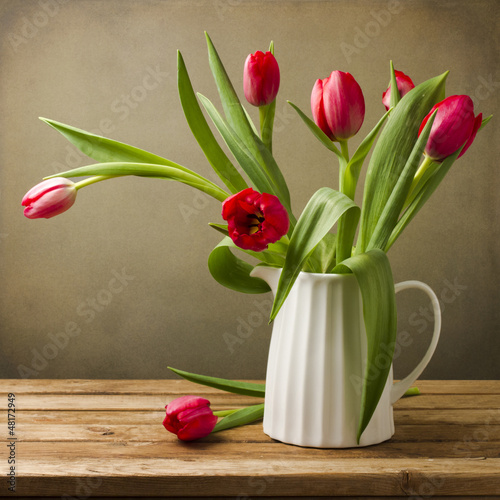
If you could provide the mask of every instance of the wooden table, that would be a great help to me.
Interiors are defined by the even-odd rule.
[[[0,457],[1,484],[0,496],[11,497],[21,496],[70,498],[109,497],[184,497],[193,496],[245,498],[264,497],[361,497],[400,498],[445,497],[500,498],[500,381],[418,381],[422,395],[401,400],[395,407],[396,434],[390,441],[376,446],[358,449],[328,450],[296,447],[277,442],[264,435],[261,422],[211,435],[197,442],[185,443],[179,441],[162,427],[165,404],[181,394],[199,394],[211,400],[213,409],[224,409],[255,404],[261,400],[244,396],[232,395],[181,380],[1,380],[2,438]],[[8,393],[15,393],[15,436],[9,436],[7,421]],[[9,471],[8,459],[12,449],[15,454],[16,493],[9,492],[6,477]]]

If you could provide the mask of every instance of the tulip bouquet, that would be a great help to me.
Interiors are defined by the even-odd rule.
[[[223,115],[206,96],[194,93],[182,55],[178,52],[178,90],[183,111],[193,134],[220,180],[220,185],[177,163],[146,151],[51,120],[41,118],[97,163],[49,177],[26,193],[22,203],[28,218],[53,217],[73,206],[78,190],[96,182],[127,175],[175,180],[202,191],[221,204],[222,220],[209,225],[222,234],[222,240],[208,257],[208,267],[215,280],[227,287],[243,293],[265,293],[271,289],[264,281],[250,275],[255,266],[237,255],[236,251],[257,259],[263,265],[282,268],[270,318],[275,318],[300,272],[354,274],[359,284],[362,295],[368,346],[367,375],[375,362],[380,346],[394,346],[396,333],[394,286],[390,265],[386,253],[436,189],[456,160],[470,147],[477,133],[491,117],[475,116],[472,100],[463,94],[445,98],[445,73],[415,86],[408,76],[390,66],[390,86],[382,96],[386,111],[351,156],[347,141],[359,132],[364,120],[365,106],[362,89],[351,74],[337,71],[315,83],[311,95],[312,120],[295,105],[290,103],[319,142],[339,159],[339,189],[324,187],[315,192],[298,218],[294,215],[287,183],[273,155],[273,126],[280,75],[272,42],[269,51],[250,54],[244,64],[243,90],[247,102],[259,108],[260,126],[255,125],[240,101],[212,41],[207,35],[209,62],[223,107]],[[246,423],[262,416],[263,405],[215,415],[223,418],[218,424],[205,399],[187,396],[169,404],[164,425],[182,439],[195,439],[212,431]],[[386,369],[376,370],[377,377],[364,376],[358,439],[370,420],[386,382],[389,370],[388,364]],[[212,378],[174,370],[187,379],[230,391],[255,396],[264,396],[264,386]],[[362,166],[373,146],[373,151],[367,168],[362,207],[355,205],[354,198]],[[226,155],[209,126],[202,108],[212,121],[238,165]],[[76,184],[67,178],[85,176]],[[336,223],[336,235],[330,231]]]

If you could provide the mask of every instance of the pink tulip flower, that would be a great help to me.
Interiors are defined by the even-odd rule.
[[[28,218],[32,219],[41,218],[51,218],[64,212],[70,208],[74,203],[76,199],[77,190],[74,183],[66,178],[59,177],[57,178],[49,179],[42,182],[30,189],[23,198],[22,202],[22,206],[26,207],[23,214]]]
[[[228,222],[229,235],[235,244],[241,248],[256,251],[262,251],[267,249],[269,243],[274,243],[287,233],[289,226],[289,220],[288,213],[276,196],[265,193],[261,194],[251,188],[246,189],[233,195],[225,200],[222,207],[222,218]]]
[[[395,70],[395,74],[397,86],[400,94],[401,98],[411,90],[415,87],[413,82],[410,77],[401,71]],[[382,101],[387,111],[390,107],[391,87],[390,84],[388,88],[385,92],[384,91]]]
[[[465,145],[458,157],[462,156],[472,143],[481,124],[482,120],[482,116],[481,112],[476,118],[474,115],[474,107],[471,97],[464,95],[453,95],[436,104],[422,122],[419,131],[420,134],[432,113],[437,109],[437,114],[434,120],[431,131],[425,150],[425,154],[431,159],[435,161],[441,161],[455,152],[465,143]]]
[[[260,106],[267,105],[274,101],[278,92],[280,83],[280,73],[278,64],[273,54],[269,51],[265,53],[258,51],[254,54],[250,54],[247,58],[244,67],[243,84],[245,97],[249,103],[255,106]]]
[[[311,96],[311,105],[313,117],[316,124],[332,141],[346,140],[355,135],[359,130],[363,122],[365,113],[365,103],[361,88],[351,74],[338,71],[333,71],[330,76],[322,80],[318,79],[313,88]]]
[[[174,400],[166,406],[166,415],[163,424],[168,431],[176,434],[179,439],[185,441],[195,440],[206,436],[212,432],[218,420],[210,408],[210,402],[203,398],[195,396],[183,396]]]

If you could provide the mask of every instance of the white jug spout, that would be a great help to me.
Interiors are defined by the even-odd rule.
[[[280,276],[281,272],[281,268],[278,268],[262,265],[257,266],[251,271],[250,276],[262,279],[269,285],[274,295],[276,294],[277,289]]]

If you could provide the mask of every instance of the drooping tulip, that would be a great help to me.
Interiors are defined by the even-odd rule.
[[[22,206],[26,207],[23,214],[28,218],[32,219],[41,218],[51,218],[64,212],[70,208],[74,203],[76,199],[77,189],[73,182],[65,178],[59,177],[46,180],[38,184],[28,191],[22,200]]]
[[[254,54],[250,54],[247,58],[244,65],[243,85],[245,97],[249,103],[255,106],[262,106],[267,105],[274,101],[278,92],[280,83],[280,73],[278,64],[273,54],[268,51],[265,53],[258,51]]]
[[[395,74],[397,86],[400,94],[401,98],[411,90],[415,87],[413,82],[410,77],[401,71],[395,70]],[[388,88],[384,93],[382,97],[382,101],[387,111],[390,107],[391,87],[390,84]]]
[[[276,196],[266,193],[261,194],[250,187],[231,196],[224,201],[222,207],[222,218],[228,222],[228,228],[229,236],[238,247],[249,250],[262,251],[268,248],[268,244],[278,241],[289,230],[289,220],[288,213]]]
[[[204,437],[211,433],[217,422],[217,416],[215,416],[210,408],[210,402],[206,399],[195,396],[183,396],[174,400],[166,406],[166,415],[163,424],[168,431],[176,434],[179,439],[185,441],[190,441]]]
[[[365,105],[363,93],[359,85],[351,74],[340,71],[333,71],[329,77],[317,80],[313,88],[311,96],[311,107],[314,120],[316,124],[332,141],[346,140],[355,135],[359,130],[363,122],[365,113]]]
[[[435,161],[441,161],[455,152],[465,143],[466,143],[459,156],[462,156],[472,143],[483,119],[481,112],[476,118],[474,115],[474,107],[472,99],[468,96],[464,95],[453,95],[436,104],[422,122],[419,131],[420,134],[432,113],[438,109],[425,150],[425,154],[431,159]]]

